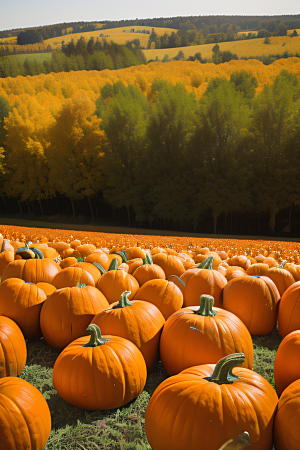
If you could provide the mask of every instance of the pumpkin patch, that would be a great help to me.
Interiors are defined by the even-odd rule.
[[[0,287],[0,377],[7,379],[19,376],[30,379],[31,370],[51,369],[51,395],[66,412],[58,419],[55,403],[50,401],[54,421],[63,420],[68,424],[68,410],[87,422],[94,416],[103,437],[108,423],[103,415],[104,409],[111,418],[117,409],[122,414],[143,401],[146,414],[140,425],[145,440],[153,450],[198,449],[200,440],[206,450],[218,450],[235,445],[241,449],[247,445],[256,450],[272,450],[273,443],[285,450],[282,434],[282,412],[276,417],[274,435],[272,429],[279,397],[285,399],[284,392],[300,378],[297,362],[299,347],[297,307],[299,285],[298,276],[300,247],[299,243],[159,236],[141,236],[11,227],[2,227],[3,250],[0,254],[0,268],[3,272]],[[274,357],[271,375],[261,370],[260,359],[264,357],[260,345],[267,338]],[[51,365],[37,366],[39,359],[53,354]],[[223,416],[213,397],[214,393],[222,398]],[[212,402],[217,409],[208,413],[201,407]],[[54,424],[48,443],[50,449],[56,432]],[[288,398],[278,411],[284,411],[292,401]],[[258,399],[264,410],[263,417],[254,399]],[[235,410],[230,407],[229,397],[234,398]],[[135,417],[128,412],[128,424]],[[112,426],[117,427],[119,422],[116,416]],[[0,432],[3,424],[0,410]],[[199,436],[190,430],[198,428]],[[205,402],[195,401],[201,397]]]

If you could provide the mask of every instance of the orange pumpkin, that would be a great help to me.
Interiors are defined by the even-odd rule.
[[[253,264],[247,268],[247,275],[254,275],[265,276],[269,269],[269,268],[268,264],[264,263],[255,263]]]
[[[27,282],[35,283],[40,282],[44,282],[52,284],[52,281],[56,274],[60,272],[61,270],[60,266],[53,260],[49,258],[40,259],[16,260],[9,263],[5,269],[2,278],[2,282],[10,278],[20,278]]]
[[[159,265],[155,264],[154,265],[148,256],[148,255],[144,258],[143,262],[143,265],[139,266],[133,273],[134,278],[136,278],[140,286],[141,286],[148,281],[154,279],[164,279],[166,278],[164,270]]]
[[[44,291],[32,283],[29,283],[17,278],[10,278],[0,284],[0,315],[3,315],[15,321],[22,331],[26,339],[31,340],[37,340],[42,336],[39,321],[42,304],[46,299],[47,297]]]
[[[96,286],[94,280],[91,274],[84,270],[83,268],[79,267],[70,266],[61,270],[57,275],[53,278],[52,283],[56,288],[56,289],[60,289],[66,287],[73,287],[78,285],[76,284],[84,284],[92,286]]]
[[[0,450],[19,450],[26,449],[39,450],[44,448],[48,440],[51,429],[51,417],[49,408],[47,403],[40,391],[28,382],[20,378],[14,377],[5,377],[0,379],[0,434],[1,438],[0,443]]]
[[[278,330],[281,337],[283,338],[293,331],[300,329],[300,281],[299,281],[292,284],[284,293],[280,301],[278,313]]]
[[[227,262],[229,265],[230,266],[238,266],[242,268],[246,271],[251,264],[251,262],[246,255],[237,255],[228,259]]]
[[[94,323],[86,329],[92,333],[90,338],[85,336],[77,339],[68,345],[57,358],[53,370],[53,383],[60,397],[72,405],[89,410],[102,410],[118,408],[124,405],[139,395],[142,391],[145,385],[147,374],[146,364],[140,350],[130,341],[118,336],[106,335],[102,336],[99,328]]]
[[[27,353],[27,349],[25,340],[21,330],[15,322],[9,318],[4,316],[0,316],[0,378],[12,376],[20,376],[26,363]]]
[[[183,295],[181,291],[176,284],[170,281],[159,279],[154,280],[150,280],[145,283],[139,288],[134,297],[136,299],[146,301],[152,303],[159,309],[166,320],[175,312],[181,308],[183,304]]]
[[[282,340],[276,353],[274,367],[274,377],[277,394],[280,396],[285,389],[293,382],[300,378],[300,330],[297,330],[290,333]]]
[[[103,274],[96,284],[96,286],[104,295],[107,299],[110,305],[111,304],[119,301],[121,294],[125,291],[130,291],[131,293],[129,297],[130,301],[134,297],[139,288],[139,284],[137,280],[131,275],[122,270],[110,270]]]
[[[239,317],[247,327],[252,335],[262,335],[270,333],[275,326],[277,321],[278,305],[280,299],[280,295],[273,281],[267,277],[259,276],[245,276],[232,279],[223,289],[223,307]]]
[[[225,274],[225,278],[229,281],[234,278],[247,275],[247,273],[242,267],[233,265],[228,267]]]
[[[267,271],[268,272],[264,275],[268,277],[273,281],[277,288],[281,297],[288,288],[294,283],[295,283],[295,280],[291,273],[287,270],[283,268],[279,267],[272,267]]]
[[[122,294],[119,302],[114,303],[94,317],[91,323],[97,324],[104,334],[120,336],[133,342],[139,349],[143,355],[148,370],[150,370],[157,364],[159,357],[159,341],[161,333],[165,320],[163,316],[157,307],[151,303],[140,300],[134,300],[130,303],[127,297],[131,293],[126,291]]]
[[[185,269],[183,264],[179,257],[175,256],[176,255],[171,255],[164,253],[159,253],[154,255],[153,255],[152,259],[154,264],[158,265],[164,270],[166,279],[167,279],[172,275],[174,275],[179,276],[185,272]]]
[[[47,299],[44,303],[41,311],[40,320],[40,324],[43,336],[46,341],[50,346],[60,349],[64,348],[74,340],[84,335],[87,327],[95,316],[109,306],[109,304],[104,296],[99,290],[92,286],[79,285],[75,287],[67,287],[57,290],[51,295]]]
[[[202,295],[200,299],[200,307],[192,306],[181,309],[173,314],[165,323],[162,334],[160,344],[160,353],[162,364],[169,375],[174,375],[189,367],[201,364],[211,364],[216,363],[222,358],[232,353],[241,352],[245,353],[245,361],[243,366],[252,369],[253,363],[253,345],[250,333],[240,319],[232,313],[220,308],[213,308],[214,297],[207,295]]]
[[[165,380],[160,384],[151,397],[145,413],[145,429],[148,441],[153,450],[199,450],[199,448],[207,450],[218,450],[228,440],[248,430],[253,450],[271,450],[273,443],[272,435],[274,418],[278,400],[277,394],[273,388],[263,377],[249,369],[235,366],[243,363],[246,359],[242,353],[229,355],[219,361],[216,365],[210,364],[191,367]]]

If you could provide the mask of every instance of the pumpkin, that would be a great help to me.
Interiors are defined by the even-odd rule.
[[[250,438],[248,432],[245,432],[241,434],[235,439],[230,439],[225,443],[220,448],[219,450],[245,450],[245,446],[250,446],[251,444]]]
[[[148,281],[154,279],[160,279],[164,280],[166,278],[164,270],[159,265],[155,264],[153,264],[152,259],[151,257],[151,260],[147,254],[146,256],[143,260],[143,265],[139,266],[132,274],[139,284],[141,286]]]
[[[44,282],[52,284],[52,281],[56,274],[60,272],[61,270],[60,266],[53,260],[49,258],[40,259],[16,260],[9,263],[5,269],[2,278],[2,282],[10,278],[20,278],[27,282],[35,283],[40,282]]]
[[[130,247],[125,250],[125,253],[127,260],[130,260],[138,258],[144,259],[146,256],[146,251],[143,249],[139,247]]]
[[[78,261],[76,257],[70,256],[71,257],[67,257],[61,260],[59,264],[60,264],[61,269],[72,266],[72,265],[77,264]]]
[[[0,316],[0,378],[12,376],[20,376],[26,363],[27,353],[27,349],[24,337],[21,330],[15,322],[9,318],[4,316]]]
[[[88,256],[93,253],[96,249],[96,247],[92,244],[81,244],[83,245],[76,246],[76,251],[78,251],[81,257],[84,258]]]
[[[56,289],[57,288],[53,285],[49,283],[42,282],[38,282],[37,284],[36,282],[36,286],[41,289],[45,292],[46,296],[48,296],[53,293]]]
[[[300,330],[297,330],[290,333],[284,338],[280,344],[276,353],[274,367],[274,377],[277,394],[280,396],[284,390],[288,386],[293,382],[300,378]]]
[[[292,284],[284,293],[280,301],[278,313],[278,330],[281,337],[283,338],[293,331],[300,329],[300,281],[299,281]]]
[[[5,269],[10,262],[14,261],[15,257],[14,252],[13,250],[6,250],[0,253],[0,278],[3,274]]]
[[[28,382],[20,378],[14,377],[5,377],[0,379],[0,442],[0,450],[42,450],[45,446],[48,440],[51,429],[51,417],[49,408],[47,403],[40,391]]]
[[[78,285],[76,284],[87,284],[85,285],[95,286],[94,280],[91,274],[84,270],[83,268],[79,267],[70,266],[61,270],[57,275],[53,278],[52,283],[56,288],[56,289],[60,289],[64,287],[73,287]]]
[[[279,400],[276,414],[274,422],[274,444],[276,450],[299,450],[300,446],[300,430],[299,426],[300,416],[299,412],[300,410],[300,380],[298,379],[289,385],[283,392]]]
[[[210,364],[191,367],[163,381],[157,388],[151,397],[145,413],[145,429],[148,441],[153,450],[199,450],[199,448],[207,450],[218,450],[228,440],[233,438],[247,430],[251,441],[251,450],[272,450],[272,440],[273,424],[278,398],[274,388],[260,375],[246,368],[236,366],[241,364],[246,360],[242,353],[228,355],[215,365]]]
[[[245,270],[246,271],[251,264],[251,262],[247,256],[243,255],[237,255],[228,259],[227,262],[229,265],[230,266],[238,266]]]
[[[295,280],[291,273],[287,270],[283,268],[279,267],[272,267],[267,271],[268,272],[264,275],[268,277],[273,281],[277,288],[281,297],[287,289],[288,288],[294,283],[295,283]]]
[[[44,338],[49,345],[55,348],[60,349],[64,348],[74,340],[84,335],[87,327],[95,316],[110,305],[104,296],[99,290],[92,286],[79,285],[75,287],[67,287],[57,290],[47,298],[43,305],[40,316],[40,324],[42,333]]]
[[[95,252],[91,254],[85,258],[85,262],[94,263],[94,262],[98,263],[107,271],[109,268],[111,264],[113,259],[117,259],[119,264],[123,262],[121,257],[119,257],[119,255],[108,254],[102,251],[95,251]]]
[[[213,257],[207,257],[198,267],[187,270],[180,278],[185,285],[184,292],[183,290],[184,301],[183,306],[186,307],[199,305],[199,300],[201,295],[204,294],[213,295],[216,307],[222,307],[222,289],[226,286],[227,282],[226,278],[219,272],[213,269]]]
[[[300,266],[296,264],[290,263],[286,263],[288,264],[285,264],[284,268],[289,271],[297,283],[298,280],[299,282],[300,280]]]
[[[119,408],[138,396],[142,391],[145,385],[147,374],[146,364],[140,350],[130,341],[119,336],[101,335],[100,329],[94,324],[90,324],[87,329],[91,334],[90,338],[86,336],[77,339],[68,345],[59,355],[54,365],[53,372],[53,384],[60,397],[72,405],[89,410],[102,410]]]
[[[181,291],[176,284],[171,281],[159,279],[154,280],[150,280],[145,283],[139,288],[134,297],[134,299],[137,299],[152,303],[159,309],[166,320],[175,312],[181,308],[183,304],[183,295]]]
[[[266,257],[262,262],[269,265],[269,267],[276,267],[278,266],[278,262],[272,257]]]
[[[42,259],[45,257],[44,256],[40,249],[32,247],[31,244],[33,243],[30,241],[28,241],[25,246],[26,247],[21,247],[16,250],[15,254],[19,256],[21,256],[22,259]]]
[[[171,275],[175,275],[180,277],[185,271],[184,265],[183,264],[179,257],[175,256],[176,255],[171,255],[164,253],[159,253],[154,255],[153,255],[152,259],[154,264],[158,265],[164,270],[166,279],[168,279]]]
[[[174,375],[189,367],[202,364],[212,364],[217,363],[220,359],[229,354],[239,352],[243,352],[245,355],[244,367],[252,369],[253,363],[253,343],[249,332],[240,319],[233,314],[220,308],[213,308],[214,297],[207,295],[202,295],[200,299],[200,307],[191,306],[182,309],[174,313],[166,322],[164,326],[160,342],[160,355],[162,364],[169,375]]]
[[[103,267],[100,264],[96,263],[91,263],[83,261],[79,262],[77,262],[71,266],[74,267],[79,267],[83,269],[91,275],[93,279],[95,284],[97,283],[103,273],[105,273],[105,271]]]
[[[227,268],[225,275],[224,275],[227,280],[228,281],[229,281],[234,278],[247,275],[247,272],[241,267],[232,265]]]
[[[130,302],[128,299],[130,292],[125,291],[122,294],[119,302],[114,303],[94,317],[91,323],[95,323],[101,329],[103,334],[110,334],[120,336],[133,342],[140,350],[143,355],[148,370],[152,370],[159,360],[159,341],[161,333],[165,320],[163,316],[157,307],[151,303],[140,300],[134,300]]]
[[[239,317],[247,327],[251,335],[264,335],[270,333],[276,325],[280,295],[273,281],[267,277],[246,276],[232,279],[223,289],[223,307]]]
[[[254,263],[248,267],[246,271],[247,273],[247,275],[254,275],[265,276],[269,269],[269,268],[268,264],[264,263]]]
[[[132,300],[139,288],[139,283],[133,276],[126,272],[122,270],[114,270],[112,265],[110,270],[103,274],[96,284],[96,286],[104,295],[107,299],[110,305],[111,304],[119,301],[121,294],[125,291],[130,291],[131,293],[129,299]]]
[[[22,331],[26,339],[36,341],[42,336],[40,328],[40,311],[43,303],[47,297],[44,291],[32,283],[29,283],[17,278],[10,278],[0,284],[0,315],[3,315],[15,321]]]

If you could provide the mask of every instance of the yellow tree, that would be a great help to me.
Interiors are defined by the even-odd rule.
[[[100,129],[101,120],[94,115],[95,105],[87,96],[82,90],[77,96],[67,100],[59,113],[57,114],[55,123],[49,127],[47,135],[49,144],[46,153],[50,168],[50,177],[51,183],[56,191],[71,199],[73,214],[75,216],[74,200],[79,199],[87,198],[93,221],[94,215],[91,198],[96,195],[101,187],[101,166],[103,153],[102,149],[105,141],[105,134]]]

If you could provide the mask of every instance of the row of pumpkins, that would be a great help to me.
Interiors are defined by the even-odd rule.
[[[230,257],[223,251],[213,252],[206,248],[195,248],[179,253],[169,248],[97,248],[92,244],[83,244],[79,241],[38,243],[7,241],[0,236],[0,273],[2,277],[0,291],[0,450],[22,449],[43,450],[50,433],[51,421],[49,409],[41,393],[27,382],[19,378],[26,362],[26,340],[37,340],[42,336],[50,346],[62,350],[53,367],[53,384],[59,395],[72,405],[89,410],[118,408],[138,396],[145,386],[147,373],[154,369],[159,359],[170,376],[154,392],[146,409],[145,423],[147,438],[153,450],[217,450],[222,447],[241,449],[248,445],[255,450],[271,450],[274,442],[276,450],[295,450],[300,448],[299,417],[300,393],[300,316],[297,311],[300,292],[300,266],[280,261],[280,254],[251,256],[239,255]],[[253,371],[253,347],[251,335],[269,334],[275,326],[277,321],[282,341],[276,355],[274,374],[277,393],[265,379]]]

